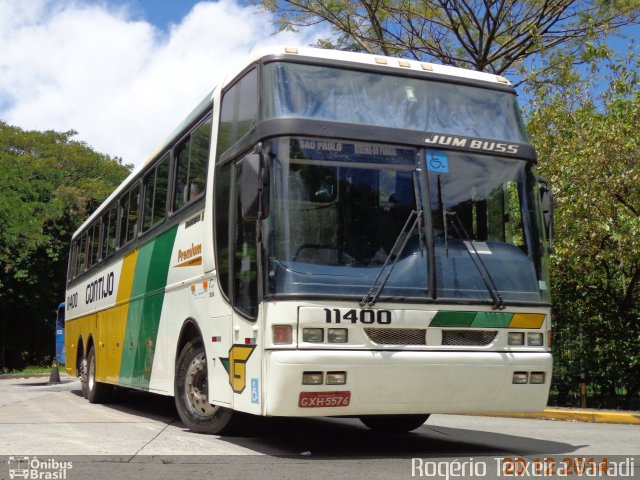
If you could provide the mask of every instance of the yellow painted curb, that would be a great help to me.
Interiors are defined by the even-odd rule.
[[[627,413],[605,412],[578,410],[546,409],[541,412],[517,413],[493,413],[479,414],[477,415],[517,418],[545,419],[599,423],[628,424],[640,425],[640,413],[636,414]]]

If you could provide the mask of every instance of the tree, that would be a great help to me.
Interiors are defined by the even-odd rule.
[[[130,171],[130,166],[124,165],[118,160],[96,152],[85,144],[71,139],[76,132],[26,131],[0,122],[0,334],[0,370],[17,367],[29,362],[41,362],[53,350],[53,311],[64,296],[67,251],[72,233],[96,205],[100,203]]]
[[[611,2],[591,0],[262,0],[261,4],[269,11],[277,14],[281,29],[292,29],[325,23],[330,25],[336,37],[322,40],[319,46],[412,58],[423,61],[431,61],[500,74],[519,71],[525,59],[533,55],[546,54],[562,46],[571,49],[574,54],[590,47],[589,40],[595,40],[614,29],[638,22],[640,2],[636,0],[618,0]]]
[[[528,113],[528,126],[538,153],[541,173],[552,181],[556,198],[556,251],[553,257],[553,293],[556,337],[561,341],[557,344],[555,381],[562,393],[575,396],[581,362],[586,373],[593,404],[630,408],[631,401],[639,401],[640,384],[640,239],[640,132],[637,127],[640,123],[640,58],[631,54],[628,58],[612,60],[604,71],[597,63],[582,79],[575,71],[570,84],[556,87],[541,84]],[[578,341],[580,335],[584,340],[581,350]],[[610,404],[617,398],[623,399],[617,404]]]

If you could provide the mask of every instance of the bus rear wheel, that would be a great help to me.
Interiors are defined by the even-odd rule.
[[[113,386],[96,381],[96,356],[94,347],[92,346],[89,351],[87,357],[81,362],[81,380],[83,395],[92,403],[98,404],[107,402],[110,398],[113,391]]]
[[[208,401],[208,381],[206,355],[203,344],[198,341],[191,341],[186,344],[179,355],[176,367],[175,382],[175,404],[181,420],[189,429],[197,433],[218,434],[229,433],[234,425],[234,412],[227,408],[212,405]]]
[[[418,428],[424,424],[430,415],[428,414],[408,414],[406,415],[372,415],[360,417],[361,422],[369,428],[374,431],[389,433],[402,433],[409,432]]]

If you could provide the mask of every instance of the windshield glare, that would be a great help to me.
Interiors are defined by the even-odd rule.
[[[490,297],[482,277],[490,274],[504,301],[547,301],[546,270],[542,267],[540,233],[534,225],[539,209],[532,195],[535,178],[526,162],[479,155],[366,143],[284,138],[265,144],[271,160],[270,214],[264,225],[268,263],[267,293],[277,295],[303,294],[363,297],[382,270],[387,275],[384,265],[391,258],[394,265],[380,300],[411,299],[429,301],[434,297],[428,286],[429,270],[426,235],[431,235],[435,254],[436,298],[487,301]],[[413,212],[422,211],[421,198],[428,199],[433,230],[427,233],[421,221],[419,228],[402,230]],[[482,257],[485,269],[474,266],[473,255]],[[397,241],[405,246],[400,252],[392,250]],[[422,184],[426,172],[428,192]]]
[[[265,65],[263,71],[264,92],[271,92],[265,98],[263,109],[263,118],[302,118],[386,127],[426,132],[443,133],[522,143],[528,143],[528,137],[520,116],[515,94],[507,92],[429,80],[312,65],[278,62]]]

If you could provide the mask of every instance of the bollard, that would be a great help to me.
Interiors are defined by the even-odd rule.
[[[48,382],[48,385],[56,384],[60,384],[61,382],[60,378],[58,365],[56,361],[54,359],[53,365],[51,371],[50,378]]]

